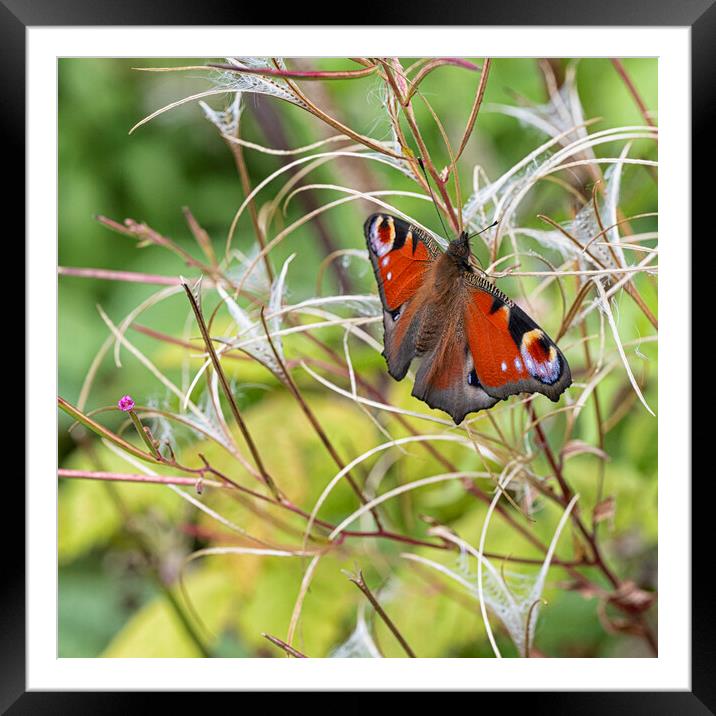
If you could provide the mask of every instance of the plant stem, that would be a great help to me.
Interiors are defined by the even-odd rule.
[[[251,453],[257,468],[264,482],[276,499],[280,501],[282,497],[280,492],[265,467],[262,459],[247,427],[241,415],[217,355],[200,309],[189,286],[184,281],[183,285],[202,335],[206,349],[210,357],[218,378],[238,426]]]
[[[227,138],[226,142],[234,158],[237,169],[244,194],[248,197],[252,191],[250,179],[244,156],[243,148],[240,144],[231,142]],[[261,250],[265,250],[265,237],[259,222],[258,213],[256,207],[255,199],[251,199],[248,205],[251,220],[256,238]],[[273,282],[274,276],[268,254],[263,254],[263,262],[269,281]],[[237,120],[235,138],[239,139],[239,132],[240,124]]]
[[[393,634],[409,657],[416,658],[415,654],[402,635],[394,623],[386,613],[365,582],[362,571],[359,571],[357,576],[349,578],[351,582],[355,584],[366,597],[374,608],[376,612]]]
[[[649,114],[649,111],[633,81],[620,59],[614,58],[610,58],[615,69],[622,79],[633,98],[639,109],[645,122],[652,127],[656,126]]]
[[[271,337],[264,313],[264,308],[262,307],[260,313],[261,320],[269,345],[292,394],[306,417],[334,462],[341,471],[346,467],[319,422],[317,418],[306,402],[293,378],[288,370]],[[364,496],[362,491],[351,474],[348,472],[344,475],[362,504],[367,504],[368,500]],[[379,528],[381,526],[379,517],[376,510],[372,508],[371,512]]]
[[[129,413],[130,418],[137,432],[144,442],[155,459],[159,460],[163,459],[147,428],[143,426],[137,414],[131,409]]]
[[[101,437],[105,438],[130,454],[143,460],[149,462],[157,462],[152,455],[142,451],[110,430],[101,425],[87,416],[67,401],[58,396],[58,406],[67,414]]]
[[[492,60],[489,58],[485,58],[483,65],[478,87],[461,143],[458,148],[453,165],[453,170],[455,170],[455,164],[462,154],[468,142],[471,135],[483,100]]]
[[[527,406],[534,423],[539,442],[560,486],[563,502],[565,506],[573,496],[573,492],[567,483],[564,477],[561,464],[557,461],[540,424],[536,419],[536,414],[531,401]],[[616,590],[621,583],[617,576],[613,573],[604,560],[596,540],[583,523],[576,508],[571,512],[571,517],[582,534],[592,549],[594,564],[598,567]]]
[[[218,489],[236,490],[255,499],[286,510],[305,518],[309,516],[306,512],[287,500],[277,503],[267,496],[240,485],[207,464],[206,471],[221,477],[221,481],[178,476],[148,475],[102,471],[59,468],[57,473],[59,478],[72,479],[83,479],[114,482],[124,482],[146,484],[189,486],[195,487],[200,479],[203,486]],[[416,546],[442,550],[455,550],[454,545],[444,542],[438,543],[386,530],[382,529],[373,531],[343,530],[334,544],[341,546],[346,538],[367,538],[384,539]],[[492,559],[517,563],[539,565],[543,564],[543,559],[507,555],[486,551],[483,556]],[[568,561],[554,558],[551,564],[565,568],[594,566],[593,562],[584,559]],[[335,529],[335,524],[316,518],[313,523],[329,532]]]
[[[177,286],[181,285],[181,280],[177,277],[126,271],[120,271],[105,269],[78,267],[72,267],[58,266],[58,275],[104,280],[110,280],[157,285]]]
[[[624,283],[624,289],[632,298],[642,311],[654,328],[658,330],[658,321],[646,304],[636,288],[631,282]],[[559,224],[545,215],[539,214],[538,217],[554,227],[576,244],[579,249],[584,251],[601,269],[608,270],[610,269],[590,252]]]
[[[286,652],[290,656],[297,658],[308,658],[307,656],[285,642],[277,637],[271,635],[266,633],[262,633],[263,637]]]
[[[132,323],[130,327],[134,330],[138,332],[158,340],[173,344],[191,350],[197,350],[198,347],[187,341],[182,340],[136,323]],[[237,353],[225,353],[224,357],[231,360],[246,361],[254,360],[249,356],[236,354]]]
[[[259,100],[250,108],[264,135],[274,148],[289,149],[290,145],[281,115],[273,107],[271,102]],[[313,222],[322,251],[327,255],[336,250],[333,234],[327,227],[323,216],[317,215]],[[331,266],[342,293],[352,293],[351,278],[339,263]],[[314,192],[301,192],[298,196],[298,200],[302,205],[304,213],[308,214],[316,210],[318,206]],[[299,171],[295,167],[287,171],[287,177],[294,177]]]
[[[528,541],[539,549],[542,553],[546,553],[547,549],[525,526],[517,522],[512,516],[502,505],[498,504],[495,511]],[[457,471],[456,466],[439,452],[434,446],[427,442],[418,443],[434,458],[449,471],[453,472]],[[487,505],[491,503],[492,498],[481,489],[468,480],[463,480],[463,486],[468,492]],[[341,366],[345,366],[345,362],[328,346],[310,333],[305,333],[308,338],[330,356]],[[356,375],[357,383],[382,402],[387,403],[385,396],[378,390]],[[416,435],[417,431],[402,415],[394,414],[395,419],[412,435]]]
[[[338,71],[295,71],[276,69],[273,68],[239,67],[233,65],[217,64],[209,64],[206,66],[239,74],[254,74],[265,76],[305,80],[345,80],[361,78],[371,75],[378,69],[377,64],[360,70]]]
[[[119,473],[103,471],[93,471],[58,468],[58,477],[84,479],[106,481],[172,485],[189,486],[196,486],[198,479],[189,477]],[[203,480],[203,485],[218,488],[224,487],[224,483],[210,480]]]
[[[418,146],[421,157],[424,162],[426,169],[432,178],[443,200],[448,218],[455,232],[459,232],[460,221],[456,213],[449,195],[446,189],[447,176],[443,179],[436,170],[428,149],[425,143],[416,120],[411,102],[406,102],[393,73],[393,67],[387,62],[383,60],[382,64],[387,79],[400,104],[413,136]],[[420,177],[420,172],[416,167],[415,172],[416,176]],[[413,160],[413,165],[416,166],[416,160]]]

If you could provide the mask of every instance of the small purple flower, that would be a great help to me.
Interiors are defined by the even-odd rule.
[[[130,395],[125,395],[118,401],[118,405],[119,409],[125,412],[131,411],[135,407],[135,403]]]

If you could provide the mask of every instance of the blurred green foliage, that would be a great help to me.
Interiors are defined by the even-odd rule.
[[[195,102],[161,115],[129,135],[128,130],[158,107],[208,87],[198,73],[145,74],[132,68],[204,63],[206,59],[61,59],[59,65],[59,265],[174,275],[197,276],[179,258],[157,247],[139,249],[134,241],[100,226],[94,216],[144,221],[196,256],[198,250],[181,211],[189,207],[221,253],[234,214],[244,197],[232,155]],[[159,567],[175,577],[189,552],[213,540],[201,536],[217,525],[162,486],[113,485],[69,479],[59,484],[60,656],[196,656],[196,652],[156,584],[148,578],[136,534],[158,554]],[[188,566],[184,586],[219,656],[278,655],[260,632],[284,636],[305,566],[304,560],[211,556]],[[605,527],[607,554],[630,579],[653,587],[656,556],[656,422],[637,402],[607,436],[606,494],[618,496],[615,519]],[[252,428],[275,473],[292,476],[291,497],[297,504],[312,505],[335,469],[293,402],[266,370],[252,363],[227,366],[236,381],[240,405],[250,408]],[[156,286],[64,276],[59,279],[59,393],[75,404],[91,362],[109,333],[95,307],[99,303],[115,323],[157,290]],[[421,656],[491,656],[477,604],[437,598],[406,564],[397,569],[400,585],[387,602],[396,606],[406,638]],[[595,601],[559,588],[550,580],[536,635],[536,647],[547,656],[612,656],[642,654],[637,640],[608,634],[599,624]],[[304,609],[300,645],[307,653],[326,654],[348,637],[354,626],[359,593],[339,572],[356,565],[333,556],[322,561]],[[494,179],[544,141],[544,135],[514,119],[483,109],[459,168],[464,195],[470,192],[473,166],[480,163]],[[422,511],[452,525],[467,539],[478,541],[485,510],[450,483],[411,493],[388,507],[391,520],[410,532]],[[599,128],[644,123],[638,109],[608,60],[583,58],[578,65],[578,86],[585,117],[602,117]],[[303,374],[299,381],[342,452],[354,457],[383,439],[355,407],[321,391]],[[110,405],[128,391],[144,405],[166,401],[166,392],[149,372],[124,350],[120,369],[108,355],[99,368],[87,409]],[[422,89],[450,137],[459,137],[469,112],[477,76],[449,66],[429,76]],[[388,125],[381,117],[374,78],[327,85],[331,103],[354,129],[379,139],[387,139]],[[494,62],[484,102],[514,104],[517,98],[545,102],[544,82],[536,61],[500,58]],[[289,253],[299,253],[288,274],[291,301],[316,295],[316,267],[325,255],[312,222],[307,223],[271,255],[277,269]],[[297,147],[327,135],[316,119],[275,99],[248,97],[241,135],[252,142],[271,144],[254,110],[257,104],[271,103],[279,114],[288,147]],[[70,421],[60,413],[58,441],[61,467],[126,471],[128,465],[87,436],[82,448],[68,432]],[[363,248],[363,209],[353,202],[322,215],[336,248]],[[620,208],[627,217],[656,206],[656,183],[642,166],[624,169]],[[130,340],[176,383],[181,382],[183,350],[130,330]],[[181,335],[187,323],[186,298],[180,293],[142,316],[141,323],[167,335]],[[646,383],[646,399],[656,409],[656,344],[649,343],[627,352],[637,377]],[[580,454],[566,464],[572,486],[592,505],[598,469],[594,456]],[[571,217],[562,195],[554,186],[542,188],[531,215],[521,216],[522,224],[542,228],[537,212],[563,221]],[[623,60],[648,107],[657,107],[656,60]],[[216,491],[206,495],[206,504],[250,531],[262,532],[255,514]],[[650,334],[650,326],[627,297],[617,300],[619,326],[625,342]],[[602,382],[600,396],[606,416],[632,399],[623,374]],[[492,524],[489,545],[498,552],[532,554],[505,524]],[[386,558],[400,551],[394,544],[379,544],[366,551],[374,566],[365,573],[376,586],[386,580]],[[254,185],[282,165],[283,159],[246,150],[247,166]],[[335,491],[321,516],[338,521],[355,508],[355,497],[348,489]],[[423,107],[417,115],[439,167],[448,161],[438,130]],[[398,172],[370,163],[376,187],[415,190],[415,185]],[[357,292],[375,292],[373,277],[365,262],[349,261],[345,263]],[[357,349],[352,356],[357,369],[375,377],[385,371],[379,355]],[[429,203],[394,199],[423,223],[437,229],[437,218]],[[416,475],[398,474],[398,482],[440,472],[440,466],[421,452]],[[310,175],[310,181],[351,185],[329,164]],[[248,252],[255,241],[247,215],[238,226],[235,245]],[[387,656],[399,656],[401,651],[380,622],[376,638]],[[198,446],[222,469],[231,470],[231,458],[211,444]],[[587,404],[579,439],[595,441],[597,427]],[[475,469],[474,456],[449,447],[445,451],[464,469]],[[391,395],[409,401],[410,385],[385,383]],[[300,217],[306,208],[295,198],[289,206],[285,223]],[[649,304],[656,306],[656,288],[648,281],[638,284]],[[180,448],[197,450],[195,435],[178,436]],[[115,412],[100,417],[115,431],[123,421]],[[534,527],[547,542],[555,525],[552,521]],[[502,652],[512,656],[515,648],[498,632]],[[640,231],[656,230],[655,218],[640,222]],[[323,290],[335,290],[335,277],[326,273]],[[319,61],[321,68],[344,67],[345,61]],[[612,156],[613,147],[596,147],[597,156]],[[516,293],[516,284],[508,278],[501,287]],[[320,204],[336,197],[316,192]],[[637,144],[633,156],[652,150]],[[554,332],[559,317],[544,326]],[[569,553],[568,533],[561,539]]]

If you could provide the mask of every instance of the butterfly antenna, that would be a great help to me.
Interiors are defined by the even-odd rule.
[[[431,187],[429,178],[424,165],[423,161],[421,157],[417,157],[418,162],[426,181],[427,187],[431,197],[439,219],[442,226],[445,238],[447,239],[448,235],[448,232],[439,209],[436,199]]]
[[[486,227],[468,236],[468,239],[471,239],[477,236],[491,228],[497,225],[499,223],[496,219],[493,223]]]
[[[477,236],[491,228],[497,225],[499,222],[496,220],[491,224],[476,232],[468,236],[468,241],[476,236]],[[482,267],[482,263],[478,257],[474,254],[472,254],[475,259],[480,265],[480,270],[485,276],[489,276]]]

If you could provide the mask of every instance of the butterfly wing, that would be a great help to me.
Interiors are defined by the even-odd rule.
[[[463,276],[466,292],[464,322],[467,341],[479,383],[488,395],[497,399],[503,399],[513,394],[524,392],[539,392],[555,402],[571,383],[571,373],[565,357],[556,345],[532,319],[501,292],[479,275],[467,273]]]
[[[450,414],[455,423],[459,425],[467,414],[492,407],[499,400],[487,394],[478,381],[472,356],[468,347],[461,322],[456,320],[449,330],[444,330],[433,350],[424,354],[417,373],[412,395],[425,402],[432,408],[440,409]]]
[[[436,242],[423,231],[396,217],[378,213],[369,217],[364,226],[365,236],[383,307],[384,341],[384,353],[390,375],[399,381],[404,377],[412,360],[416,354],[416,342],[418,330],[425,307],[425,296],[420,294],[427,273],[440,254]]]

